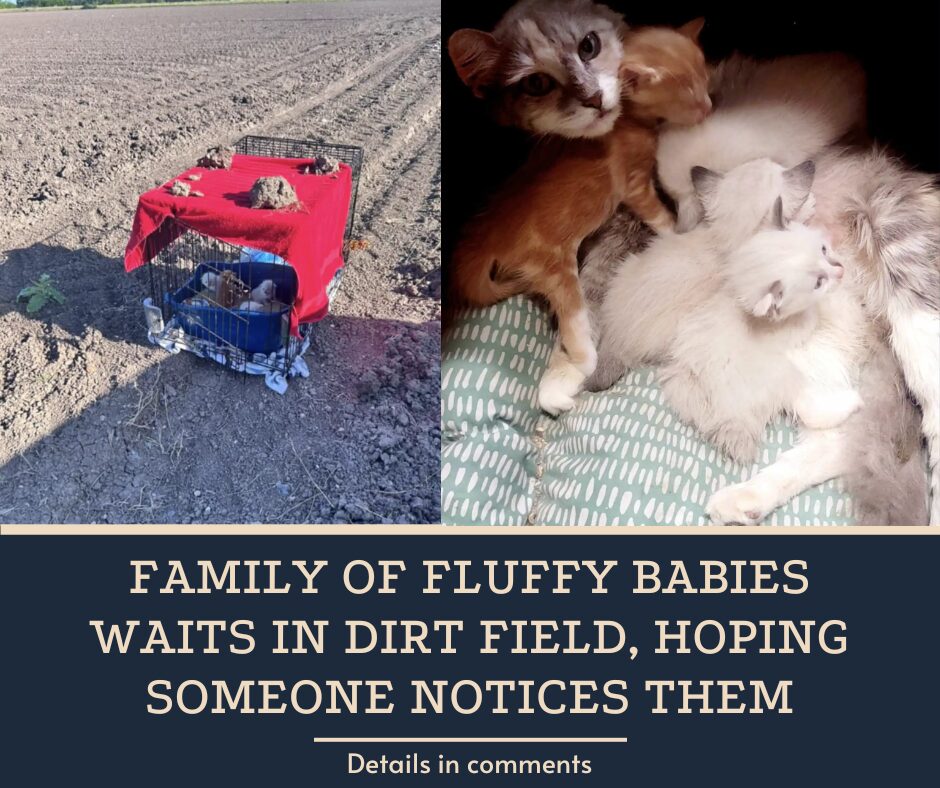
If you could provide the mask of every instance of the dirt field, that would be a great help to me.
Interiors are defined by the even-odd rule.
[[[0,410],[0,522],[434,522],[439,520],[440,120],[440,2],[379,0],[372,2],[244,5],[4,14],[0,26]],[[331,316],[316,326],[308,358],[312,378],[293,380],[285,396],[187,354],[172,356],[148,344],[140,304],[146,294],[144,274],[125,275],[122,256],[138,194],[195,162],[210,144],[234,141],[245,132],[360,144],[366,152],[353,238],[367,239],[370,248],[352,253]],[[68,300],[30,317],[15,300],[20,289],[42,273],[49,273]]]

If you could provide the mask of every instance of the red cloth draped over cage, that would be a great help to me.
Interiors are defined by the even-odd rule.
[[[342,250],[352,187],[352,168],[341,162],[337,173],[322,175],[303,175],[304,167],[313,163],[313,159],[289,159],[236,155],[229,170],[195,167],[140,196],[130,238],[125,251],[125,269],[129,272],[150,261],[187,229],[229,243],[272,253],[286,260],[296,270],[299,290],[291,312],[291,330],[296,336],[298,324],[321,320],[329,309],[326,287],[335,273],[343,265]],[[268,176],[283,176],[294,188],[300,204],[292,208],[276,210],[250,208],[249,192],[256,179]],[[168,189],[178,179],[205,196],[173,196]],[[187,176],[193,173],[200,175],[199,181],[188,181]]]

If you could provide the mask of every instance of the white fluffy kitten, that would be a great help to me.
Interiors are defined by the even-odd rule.
[[[852,385],[857,360],[851,336],[857,334],[860,312],[853,296],[835,298],[844,273],[842,265],[830,258],[823,233],[796,223],[785,230],[781,222],[778,229],[763,230],[736,249],[710,273],[716,277],[714,292],[680,318],[663,358],[649,360],[661,362],[660,379],[666,399],[682,417],[739,462],[755,457],[767,423],[781,412],[793,413],[804,425],[827,429],[842,422],[862,404]],[[815,356],[816,336],[821,324],[842,325],[848,335],[829,353]],[[782,205],[778,199],[777,217],[782,217]],[[654,312],[667,304],[652,306]]]
[[[703,354],[705,345],[712,353],[711,364],[721,363],[715,355],[716,344],[724,344],[734,358],[721,374],[734,378],[744,373],[758,376],[735,387],[733,398],[716,402],[701,398],[715,368],[707,369],[704,380],[687,378],[688,369],[680,366],[672,403],[691,414],[706,413],[706,423],[726,407],[732,421],[716,427],[718,442],[734,439],[735,429],[764,426],[746,422],[763,408],[771,418],[769,403],[777,399],[780,411],[789,411],[801,422],[798,444],[746,481],[720,489],[710,499],[706,508],[713,523],[754,525],[800,492],[836,477],[843,478],[855,505],[854,513],[857,524],[912,525],[927,524],[927,481],[921,436],[921,417],[904,388],[898,363],[863,306],[864,282],[857,267],[854,276],[842,276],[843,268],[837,266],[824,281],[811,282],[816,269],[820,278],[827,276],[811,262],[813,244],[828,236],[819,230],[791,225],[791,229],[776,234],[798,242],[798,235],[806,235],[805,259],[786,254],[779,259],[780,267],[770,266],[758,247],[782,253],[787,243],[779,244],[763,232],[728,261],[727,282],[740,307],[758,302],[754,314],[763,313],[766,302],[759,300],[769,278],[787,272],[786,281],[795,286],[789,303],[784,291],[779,313],[768,333],[776,342],[753,342],[754,335],[729,334],[724,320],[708,337],[710,326],[689,327],[698,346],[688,343],[679,351]],[[764,268],[764,274],[746,283],[756,268]],[[823,257],[832,265],[828,244]]]
[[[845,419],[861,403],[851,387],[848,358],[835,365],[829,357],[821,370],[801,351],[819,327],[820,309],[842,281],[844,268],[829,257],[824,234],[798,223],[783,230],[783,198],[794,191],[786,188],[781,167],[765,160],[744,165],[723,178],[710,173],[696,177],[708,222],[690,233],[655,241],[646,252],[627,259],[618,271],[601,309],[602,338],[598,371],[587,387],[604,389],[627,368],[644,363],[659,363],[664,395],[681,416],[738,461],[754,457],[767,422],[780,412],[794,412],[804,423],[826,428]],[[756,221],[769,198],[774,199],[771,222]],[[841,314],[839,319],[853,334],[858,322]],[[851,356],[843,341],[838,353]]]
[[[826,147],[854,130],[864,126],[865,106],[865,75],[855,61],[840,55],[803,55],[762,62],[734,56],[718,64],[711,77],[716,107],[712,115],[696,126],[664,129],[659,139],[657,157],[658,174],[664,190],[676,201],[678,213],[676,231],[689,231],[701,221],[701,203],[695,199],[690,173],[694,166],[703,166],[724,173],[744,162],[766,157],[788,167],[813,157]],[[792,207],[784,203],[786,219],[797,218]]]
[[[714,265],[771,222],[774,205],[778,197],[798,211],[807,203],[814,170],[810,161],[788,170],[766,159],[744,164],[725,176],[696,167],[697,197],[702,203],[707,222],[686,235],[659,235],[641,255],[627,258],[611,282],[598,320],[601,337],[598,366],[587,387],[593,390],[608,388],[628,367],[661,355],[663,343],[673,336],[680,317],[690,313],[715,288]],[[574,399],[586,379],[557,347],[539,387],[539,405],[548,412],[556,414],[574,407]],[[650,315],[650,304],[673,303],[676,311]],[[642,275],[644,288],[634,288],[631,279]]]

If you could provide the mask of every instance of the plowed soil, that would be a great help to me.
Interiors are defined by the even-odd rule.
[[[440,2],[378,0],[371,2],[172,7],[4,14],[0,32],[0,417],[0,522],[434,522],[439,520],[440,232]],[[141,303],[147,292],[146,273],[124,274],[122,257],[138,194],[193,164],[209,145],[234,142],[247,133],[357,144],[366,149],[353,237],[368,243],[352,254],[330,316],[316,326],[307,358],[312,376],[293,380],[284,396],[189,354],[171,356],[147,342]],[[30,316],[16,297],[21,288],[47,272],[67,299]]]

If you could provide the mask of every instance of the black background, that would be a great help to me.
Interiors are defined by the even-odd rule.
[[[927,785],[937,777],[936,712],[940,699],[935,583],[939,541],[933,537],[806,536],[528,536],[344,537],[5,537],[0,540],[0,595],[3,619],[0,783],[11,786],[96,785],[108,786],[441,785],[443,778],[345,776],[346,753],[468,757],[590,758],[595,772],[586,777],[447,778],[446,785],[724,785]],[[345,656],[338,647],[321,656],[276,656],[260,646],[253,655],[102,655],[88,620],[251,618],[260,636],[272,618],[326,618],[338,627],[344,619],[463,618],[470,633],[481,618],[618,619],[640,653],[633,663],[624,656],[481,656],[472,647],[452,656]],[[147,683],[153,679],[300,679],[392,679],[401,694],[393,715],[147,715]],[[625,678],[632,706],[625,715],[410,715],[409,679],[463,679]],[[420,560],[429,559],[618,559],[622,565],[609,576],[610,595],[422,596]],[[201,559],[328,559],[317,596],[130,595],[130,559],[172,560]],[[658,619],[845,619],[849,628],[846,654],[656,656],[654,622]],[[803,595],[632,595],[630,561],[683,559],[695,565],[701,559],[802,559],[808,562],[809,590]],[[791,679],[792,715],[650,715],[652,697],[641,690],[645,679]],[[629,743],[602,745],[314,745],[314,736],[468,736],[629,737]],[[342,565],[353,559],[403,559],[408,565],[397,595],[355,597],[342,590]]]
[[[877,141],[889,145],[915,167],[940,173],[940,4],[933,2],[916,3],[905,1],[870,5],[795,1],[747,4],[702,2],[641,3],[612,0],[606,4],[622,13],[630,26],[653,24],[677,25],[703,15],[707,22],[701,38],[707,58],[717,60],[736,50],[759,58],[815,51],[845,51],[860,59],[867,72],[869,84],[869,130]],[[443,182],[447,195],[444,217],[444,269],[460,225],[484,204],[486,195],[521,162],[529,145],[525,133],[495,126],[487,117],[482,103],[461,83],[446,52],[446,40],[453,31],[466,26],[490,31],[511,3],[504,0],[486,0],[470,3],[448,2],[443,5],[444,54],[443,59]]]

